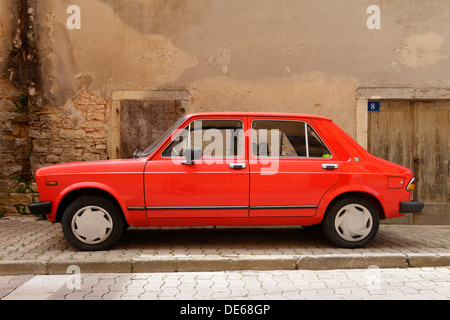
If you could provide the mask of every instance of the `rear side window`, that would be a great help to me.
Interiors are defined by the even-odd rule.
[[[329,150],[318,135],[310,125],[307,125],[308,134],[307,139],[308,137],[308,147],[309,157],[318,158],[326,158],[331,157],[331,154]]]
[[[252,123],[252,151],[254,156],[263,157],[297,157],[320,158],[326,158],[331,157],[331,153],[315,131],[310,125],[302,121],[261,120],[254,120]]]

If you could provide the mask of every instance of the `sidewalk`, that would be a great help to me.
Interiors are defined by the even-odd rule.
[[[84,273],[119,273],[203,271],[252,270],[296,270],[359,269],[374,266],[381,268],[432,267],[450,266],[450,226],[429,226],[381,225],[378,235],[370,245],[363,249],[341,249],[331,245],[320,231],[299,228],[224,228],[167,229],[151,228],[139,229],[131,228],[126,231],[116,247],[109,251],[91,252],[80,252],[69,245],[63,237],[60,224],[52,224],[47,221],[37,221],[33,218],[11,216],[0,219],[0,275],[41,274],[67,274],[68,266],[76,266]]]

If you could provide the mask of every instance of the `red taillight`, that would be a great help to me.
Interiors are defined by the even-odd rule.
[[[388,177],[388,188],[391,189],[402,189],[404,186],[404,178],[402,177]]]

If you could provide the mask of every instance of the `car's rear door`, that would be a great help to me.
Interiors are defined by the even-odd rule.
[[[248,119],[248,124],[251,128],[249,157],[250,169],[250,217],[314,216],[320,200],[327,190],[338,182],[341,168],[341,163],[330,147],[322,140],[316,131],[312,122],[307,119],[291,118],[281,118],[253,117]]]

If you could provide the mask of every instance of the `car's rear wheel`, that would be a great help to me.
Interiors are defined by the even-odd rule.
[[[374,205],[367,199],[355,197],[348,197],[340,200],[333,204],[328,211],[323,224],[323,229],[325,234],[332,242],[340,247],[347,248],[358,248],[367,245],[377,234],[379,227],[379,215]]]
[[[68,242],[76,248],[85,251],[90,251],[105,250],[113,246],[120,238],[124,229],[124,224],[120,210],[112,203],[108,200],[104,198],[96,196],[87,196],[78,199],[71,203],[65,211],[61,221],[63,233]]]

